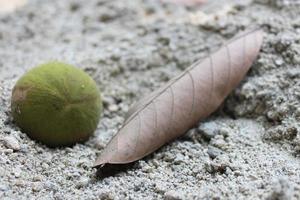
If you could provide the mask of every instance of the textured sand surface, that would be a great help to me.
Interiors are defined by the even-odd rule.
[[[213,0],[199,7],[183,7],[156,0],[74,0],[70,1],[52,0],[31,0],[26,6],[14,13],[8,15],[0,14],[0,199],[174,199],[300,199],[300,49],[300,5],[299,1],[276,0],[233,0],[223,1]],[[258,58],[242,83],[230,96],[219,110],[181,138],[165,146],[158,151],[118,174],[104,178],[97,176],[96,169],[91,168],[96,157],[121,125],[128,107],[143,95],[158,87],[183,70],[196,60],[206,56],[240,31],[257,26],[263,27],[265,36],[264,43]],[[11,118],[10,109],[10,98],[12,87],[20,76],[35,65],[43,63],[51,60],[60,60],[80,67],[92,76],[102,90],[105,110],[95,135],[87,142],[70,148],[50,149],[30,139],[15,126]]]

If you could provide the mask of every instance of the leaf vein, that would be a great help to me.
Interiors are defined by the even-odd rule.
[[[168,125],[168,127],[172,127],[171,126],[173,120],[174,108],[175,101],[174,103],[174,92],[171,84],[169,88],[170,89],[172,101],[171,108],[171,113]]]
[[[227,82],[230,80],[231,74],[232,63],[231,62],[231,56],[228,45],[227,43],[225,46],[227,52],[228,64],[228,71]],[[229,85],[226,86],[229,87]]]
[[[157,120],[157,110],[156,105],[154,100],[153,102],[154,109],[155,113],[154,111],[155,119],[155,127],[154,131],[155,129],[155,133],[156,135],[158,128],[158,127],[157,123],[158,125]]]
[[[153,99],[157,98],[159,96],[163,93],[178,80],[184,76],[185,76],[188,71],[193,69],[203,60],[199,60],[193,64],[189,67],[179,76],[172,81],[164,88],[158,93],[149,100],[142,108],[138,110],[134,113],[132,115],[128,121],[127,119],[127,123],[122,126],[121,129],[123,128],[135,118],[139,112],[143,111],[148,105],[152,103]],[[227,44],[231,43],[256,31],[260,29],[259,28],[255,28],[257,29],[254,29],[238,36],[232,40],[228,41]],[[211,57],[211,54],[208,55]],[[217,51],[219,51],[218,49]]]
[[[213,94],[214,90],[214,68],[213,70],[214,66],[213,63],[213,59],[210,53],[209,55],[210,63],[211,77],[211,87],[209,97],[209,99],[212,99]]]
[[[188,73],[192,82],[192,98],[193,102],[192,100],[192,105],[190,113],[190,115],[193,113],[195,101],[195,86],[194,79],[190,71],[188,69]]]

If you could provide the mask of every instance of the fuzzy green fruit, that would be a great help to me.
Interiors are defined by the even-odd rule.
[[[18,126],[30,137],[51,147],[68,146],[87,140],[92,135],[96,128],[99,121],[102,108],[100,93],[93,79],[81,70],[70,65],[58,62],[51,62],[32,69],[20,78],[13,89],[12,96],[11,106],[13,118]]]

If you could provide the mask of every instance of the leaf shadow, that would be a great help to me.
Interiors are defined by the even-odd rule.
[[[121,173],[125,173],[129,170],[134,168],[135,162],[131,163],[125,164],[106,164],[102,167],[97,168],[96,177],[99,180],[101,180],[108,177],[120,175]]]

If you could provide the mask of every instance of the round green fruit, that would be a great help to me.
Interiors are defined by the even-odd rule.
[[[17,125],[30,137],[51,147],[68,146],[72,145],[76,143],[86,141],[92,135],[96,128],[100,118],[102,107],[100,92],[92,78],[83,71],[70,65],[58,62],[52,62],[38,66],[31,70],[18,80],[13,90],[11,103],[12,115]]]

